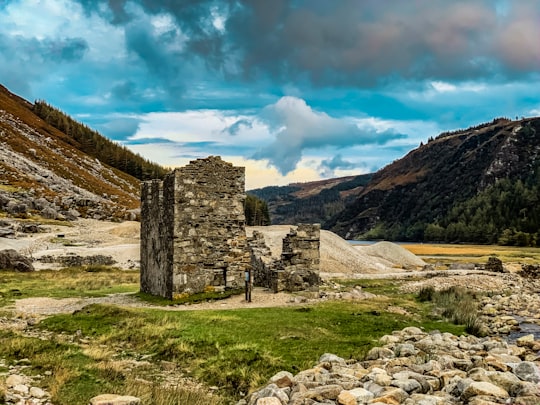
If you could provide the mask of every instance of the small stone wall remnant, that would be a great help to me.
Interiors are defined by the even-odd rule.
[[[274,291],[318,291],[320,283],[319,271],[320,257],[320,224],[299,224],[296,230],[292,229],[288,235],[283,239],[283,247],[281,257],[281,269],[277,271],[275,283]]]
[[[251,255],[252,281],[255,286],[262,286],[268,288],[272,288],[272,281],[274,277],[274,273],[276,270],[276,261],[272,256],[270,248],[265,243],[264,235],[260,232],[255,230],[250,238],[248,238],[248,244],[250,249]]]
[[[250,259],[245,231],[245,219],[243,206],[245,198],[245,169],[223,161],[218,157],[211,156],[205,159],[197,159],[184,167],[176,169],[165,177],[163,182],[155,180],[143,184],[141,203],[141,290],[151,294],[171,298],[176,294],[202,292],[209,288],[241,288],[244,284],[244,271],[249,267]]]
[[[163,182],[159,180],[152,180],[143,183],[141,193],[141,248],[140,277],[141,291],[167,298],[172,298],[172,264],[173,220],[172,207],[164,203],[164,193]]]
[[[263,234],[254,230],[252,235],[248,242],[251,253],[252,279],[255,286],[268,288],[275,292],[286,291],[290,292],[301,291],[308,291],[317,292],[320,284],[319,270],[320,260],[320,225],[299,224],[296,229],[292,227],[283,240],[282,252],[280,257],[273,257],[270,250],[266,244]]]

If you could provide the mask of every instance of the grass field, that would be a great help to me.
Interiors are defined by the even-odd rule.
[[[455,325],[432,315],[433,303],[421,302],[414,296],[397,292],[398,280],[379,280],[375,282],[362,282],[365,290],[386,295],[366,301],[336,301],[302,306],[212,311],[171,311],[166,308],[122,308],[110,305],[90,305],[75,313],[50,316],[31,328],[44,334],[53,334],[46,340],[24,336],[14,331],[0,330],[0,357],[12,362],[22,358],[29,359],[31,366],[26,372],[44,375],[45,370],[53,373],[43,381],[43,387],[53,394],[53,403],[60,405],[86,404],[92,396],[106,392],[136,395],[155,405],[190,404],[196,405],[233,403],[241,396],[265,383],[275,373],[282,370],[294,372],[314,366],[322,353],[330,352],[346,358],[360,360],[382,335],[413,325],[429,330],[437,329],[457,334],[464,333],[464,325]],[[2,300],[3,307],[19,297],[43,296],[66,297],[99,295],[119,291],[137,291],[136,273],[111,269],[89,272],[83,269],[27,274],[0,272]],[[202,388],[181,383],[165,385],[166,376],[183,376],[201,384]],[[407,315],[396,315],[392,308],[403,308]],[[210,395],[210,385],[216,387]]]
[[[465,245],[443,244],[404,244],[402,246],[411,252],[429,262],[434,260],[447,259],[454,261],[473,261],[483,263],[487,262],[489,256],[496,256],[504,262],[514,262],[534,264],[535,263],[540,263],[540,248],[506,246],[488,245]]]

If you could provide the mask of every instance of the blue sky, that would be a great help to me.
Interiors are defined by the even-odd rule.
[[[160,164],[180,167],[195,158],[216,155],[247,168],[247,188],[371,172],[381,168],[442,131],[464,128],[501,117],[540,116],[540,1],[536,0],[383,0],[0,0],[0,83],[29,100],[44,99],[107,136]]]

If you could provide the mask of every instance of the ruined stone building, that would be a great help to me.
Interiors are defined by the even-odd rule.
[[[243,206],[245,198],[245,169],[223,161],[218,157],[211,156],[205,159],[199,159],[182,168],[178,168],[167,175],[163,181],[155,180],[143,183],[141,195],[141,291],[172,299],[175,294],[203,292],[210,287],[242,287],[244,283],[244,271],[248,268],[250,259],[245,232],[245,220]]]
[[[141,291],[171,299],[177,294],[202,292],[210,289],[239,288],[245,286],[245,271],[253,269],[252,279],[255,285],[263,286],[276,291],[318,290],[319,280],[319,239],[320,229],[318,225],[300,225],[284,238],[281,256],[278,260],[269,256],[263,239],[255,235],[247,242],[244,211],[245,191],[245,169],[223,161],[218,157],[211,156],[205,159],[199,159],[166,175],[163,181],[155,180],[144,182],[141,191]]]

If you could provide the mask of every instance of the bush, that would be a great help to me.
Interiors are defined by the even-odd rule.
[[[475,294],[463,288],[454,286],[448,288],[437,292],[433,287],[429,286],[421,289],[418,293],[417,297],[420,302],[432,302],[441,314],[444,317],[456,325],[465,325],[466,332],[478,336],[484,335],[478,313],[478,306]]]

